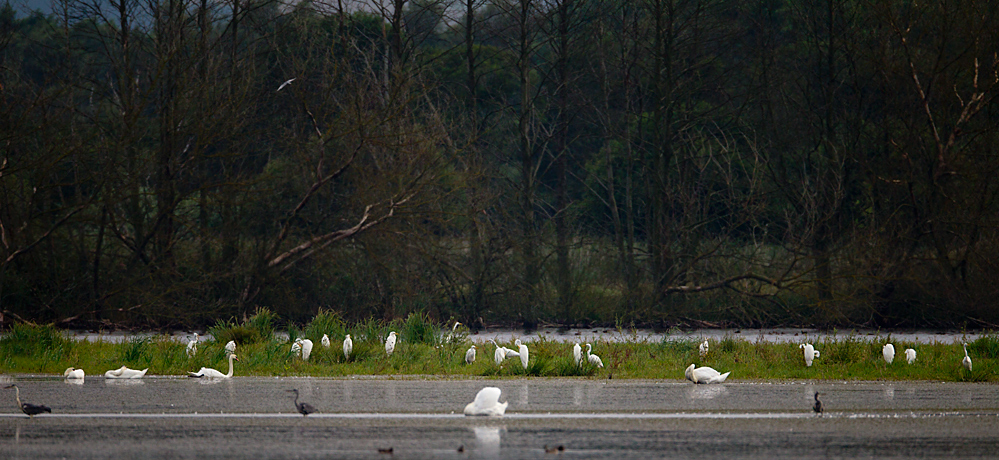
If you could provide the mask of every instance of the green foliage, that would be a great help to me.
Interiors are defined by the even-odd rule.
[[[120,349],[120,359],[124,364],[134,366],[143,366],[151,362],[150,345],[151,339],[143,337],[130,337],[124,341],[119,345]]]
[[[50,325],[40,326],[15,323],[0,341],[0,347],[5,355],[17,355],[36,358],[45,357],[52,359],[61,359],[73,346],[74,342],[64,337],[61,331]]]
[[[987,334],[972,342],[968,343],[968,347],[969,355],[974,354],[975,356],[992,359],[999,358],[999,335],[993,332],[994,333]]]
[[[412,312],[402,324],[397,334],[401,335],[404,339],[410,343],[415,343],[436,345],[441,343],[441,328],[431,320],[429,316],[422,312]]]
[[[344,322],[339,313],[329,310],[320,309],[314,318],[305,328],[303,332],[304,336],[311,339],[317,343],[325,333],[333,341],[338,338],[343,338],[346,333],[346,327]]]
[[[256,310],[254,315],[237,325],[234,321],[217,320],[216,324],[208,329],[208,334],[214,337],[216,342],[224,344],[230,341],[234,341],[240,346],[273,340],[274,324],[278,317],[267,308],[261,307]]]

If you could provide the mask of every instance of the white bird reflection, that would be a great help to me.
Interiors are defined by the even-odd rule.
[[[79,378],[81,379],[64,379],[64,383],[71,385],[81,385],[81,387],[84,383],[84,378]]]
[[[499,458],[501,439],[501,431],[505,431],[505,426],[498,427],[482,426],[478,426],[473,428],[477,444],[477,452],[480,456],[488,458]]]
[[[688,399],[697,400],[710,400],[722,395],[726,394],[728,390],[725,386],[717,385],[696,385],[687,387],[687,395]]]
[[[519,390],[520,394],[520,399],[519,404],[524,407],[528,406],[529,402],[529,388],[526,383],[521,385]]]
[[[573,405],[578,406],[582,405],[582,403],[584,396],[584,390],[582,385],[574,385],[573,388]]]
[[[138,379],[104,379],[105,386],[116,386],[120,387],[125,386],[132,386],[145,385],[145,381]],[[201,383],[209,383],[209,380],[216,380],[214,379],[208,379],[206,380],[201,380]]]
[[[893,400],[894,398],[895,389],[894,386],[887,386],[884,390],[885,397],[889,400]]]

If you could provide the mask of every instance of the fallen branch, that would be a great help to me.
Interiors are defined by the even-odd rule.
[[[749,279],[754,280],[771,285],[779,289],[782,287],[779,282],[759,275],[751,274],[746,274],[733,277],[706,285],[696,286],[688,286],[690,285],[667,287],[664,291],[665,294],[676,293],[692,293],[724,288],[732,288],[732,283],[743,280]]]

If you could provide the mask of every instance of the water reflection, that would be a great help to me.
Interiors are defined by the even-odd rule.
[[[82,378],[78,379],[64,379],[64,383],[72,385],[82,385],[84,384],[84,380],[85,379]]]
[[[104,382],[106,386],[132,386],[145,385],[144,381],[140,379],[109,379],[105,378]]]
[[[573,405],[578,406],[582,405],[582,403],[584,396],[584,390],[582,384],[578,384],[573,386]]]
[[[526,408],[529,404],[529,386],[525,383],[520,385],[519,392],[519,404],[523,407],[521,408]]]
[[[885,387],[884,392],[885,398],[889,400],[893,400],[894,399],[895,387],[892,385],[888,385],[890,386]]]
[[[722,385],[713,384],[711,385],[693,385],[688,387],[687,394],[688,399],[695,400],[709,400],[725,394],[728,392],[727,388]]]
[[[501,439],[501,431],[505,431],[505,426],[495,427],[480,426],[473,428],[477,444],[477,452],[486,458],[499,458]]]

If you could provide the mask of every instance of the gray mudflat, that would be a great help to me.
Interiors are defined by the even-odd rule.
[[[0,458],[107,458],[110,454],[124,458],[345,458],[378,457],[378,450],[392,448],[392,458],[552,458],[543,447],[565,446],[560,456],[578,458],[661,458],[665,457],[800,458],[855,457],[874,458],[995,457],[999,440],[999,386],[986,384],[934,383],[740,383],[697,386],[679,381],[542,379],[536,380],[423,380],[280,378],[243,378],[214,382],[182,378],[150,378],[129,382],[90,377],[83,385],[70,385],[57,378],[17,379],[23,401],[49,405],[54,412],[30,419],[17,412],[10,389],[0,395]],[[463,417],[460,412],[482,386],[499,386],[510,405],[505,418]],[[295,413],[290,388],[300,389],[302,399],[321,411],[306,418]],[[828,412],[817,418],[811,411],[814,391],[819,391]]]

